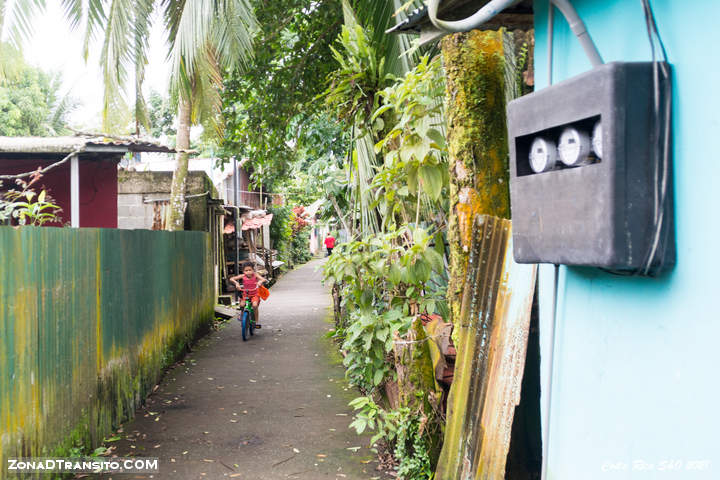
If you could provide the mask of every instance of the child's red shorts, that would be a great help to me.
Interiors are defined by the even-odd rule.
[[[260,300],[260,298],[258,294],[256,294],[249,297],[251,301],[252,302],[258,304],[259,304]],[[246,296],[243,292],[242,301],[245,302],[246,300]]]

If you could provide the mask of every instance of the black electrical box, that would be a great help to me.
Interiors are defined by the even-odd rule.
[[[672,201],[672,175],[669,140],[670,86],[668,64],[615,62],[600,66],[580,75],[510,102],[507,110],[510,150],[511,197],[514,255],[518,263],[547,263],[601,267],[621,273],[648,275],[656,275],[671,267],[675,260]]]

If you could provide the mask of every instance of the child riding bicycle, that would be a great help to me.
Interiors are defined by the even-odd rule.
[[[255,317],[255,324],[258,324],[260,299],[258,291],[260,286],[264,283],[267,283],[267,280],[257,273],[252,262],[245,262],[242,267],[242,274],[234,276],[229,279],[235,286],[238,292],[242,291],[242,303],[248,298],[251,300]],[[239,280],[242,284],[242,288],[240,285]]]

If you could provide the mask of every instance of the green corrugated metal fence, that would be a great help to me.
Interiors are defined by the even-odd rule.
[[[165,232],[137,230],[36,228],[0,227],[0,444],[1,478],[8,456],[69,454],[73,444],[96,442],[111,431],[112,426],[128,418],[156,381],[162,370],[196,333],[197,329],[212,320],[214,304],[210,236],[201,232]]]

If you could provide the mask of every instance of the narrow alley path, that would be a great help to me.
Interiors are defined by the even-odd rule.
[[[272,289],[270,299],[261,305],[260,320],[262,327],[248,342],[242,342],[240,322],[233,320],[223,329],[205,336],[179,366],[167,372],[160,386],[134,420],[123,427],[125,439],[116,442],[118,455],[160,457],[160,472],[152,478],[198,479],[235,478],[254,480],[297,479],[358,479],[383,478],[376,468],[375,456],[368,449],[368,436],[360,437],[348,429],[352,416],[348,402],[358,394],[347,385],[339,356],[324,335],[332,327],[327,321],[331,299],[326,288],[321,284],[320,259],[284,275]]]

